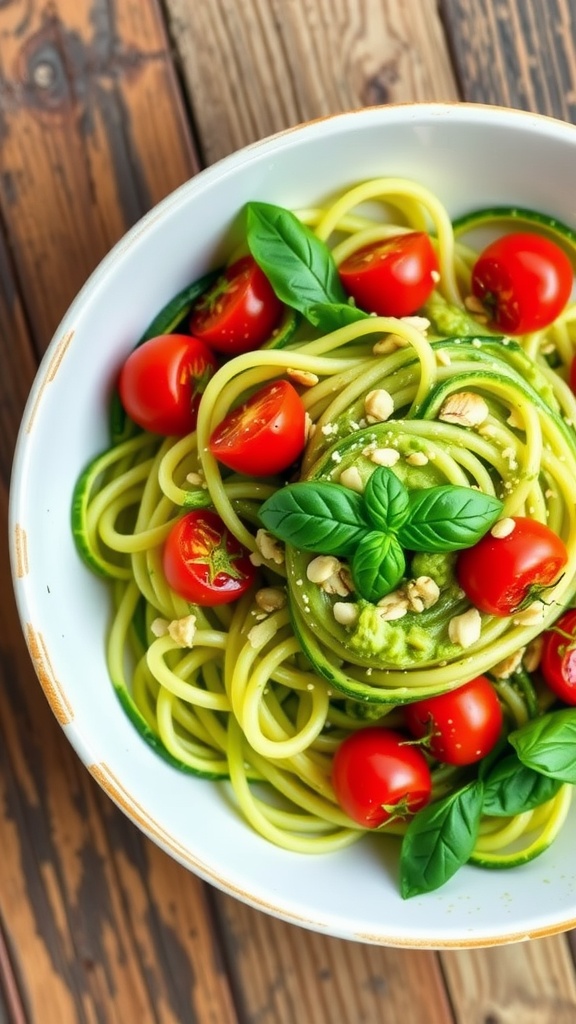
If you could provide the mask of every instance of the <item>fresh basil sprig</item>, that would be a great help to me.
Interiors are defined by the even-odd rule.
[[[407,898],[435,890],[448,881],[469,858],[476,844],[483,803],[483,783],[476,780],[446,797],[423,808],[412,818],[402,842],[400,864],[400,885],[402,898]]]
[[[502,504],[498,499],[470,488],[449,485],[427,488],[411,493],[388,467],[377,467],[369,478],[364,493],[359,494],[337,483],[307,481],[288,485],[275,492],[260,508],[260,517],[265,527],[277,537],[295,547],[318,554],[351,556],[351,571],[358,593],[367,600],[375,603],[395,588],[405,572],[404,549],[429,552],[452,551],[471,546],[483,536],[501,514]]]
[[[315,326],[328,332],[350,323],[368,317],[367,313],[350,304],[341,282],[336,264],[328,246],[320,239],[290,211],[276,205],[251,201],[247,206],[247,240],[250,251],[270,282],[278,298],[287,305],[299,311]]]

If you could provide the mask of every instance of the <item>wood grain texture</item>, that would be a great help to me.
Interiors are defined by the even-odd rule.
[[[467,951],[455,951],[443,957],[444,972],[456,1020],[462,1024],[571,1024],[576,1020],[576,980],[574,974],[574,965],[564,936],[556,936],[531,942],[473,952]]]
[[[158,6],[153,0],[140,3],[81,2],[57,0],[47,4],[33,0],[10,0],[0,6],[0,161],[0,215],[10,242],[33,336],[41,352],[45,347],[65,309],[97,263],[127,228],[155,203],[192,174],[197,167]]]
[[[212,919],[203,884],[147,841],[97,787],[68,744],[42,696],[24,645],[10,586],[0,587],[0,827],[2,858],[0,894],[0,1022],[10,1024],[112,1024],[139,1021],[154,1024],[233,1024],[237,1020],[227,979],[213,938]],[[9,0],[0,5],[0,437],[0,521],[6,538],[8,483],[17,427],[38,360],[68,303],[105,252],[143,212],[193,173],[197,164],[159,8],[153,0],[117,4],[63,0],[49,4]],[[0,578],[9,582],[8,552],[4,539],[0,547]]]
[[[173,40],[179,54],[202,153],[209,164],[245,144],[300,122],[365,105],[412,100],[457,99],[458,93],[436,7],[430,0],[275,0],[205,0],[166,0]]]
[[[409,992],[426,993],[426,1024],[450,1024],[451,1013],[436,955],[432,952],[389,949],[341,940],[302,930],[286,923],[269,919],[227,897],[219,897],[223,925],[222,932],[237,989],[242,992],[246,1019],[257,1024],[349,1024],[423,1024],[423,1003],[406,997]]]
[[[480,4],[470,4],[468,0],[439,0],[439,7],[444,21],[463,98],[473,101],[511,106],[553,116],[576,123],[576,3],[572,0],[485,0]]]

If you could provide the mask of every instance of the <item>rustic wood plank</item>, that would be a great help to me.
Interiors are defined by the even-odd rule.
[[[439,7],[444,19],[463,98],[471,101],[507,105],[557,117],[572,122],[576,122],[576,5],[573,0],[533,0],[529,4],[522,0],[483,0],[483,4],[471,4],[466,0],[440,0]]]
[[[459,1024],[518,1024],[571,1024],[576,1018],[576,982],[573,965],[564,936],[554,936],[530,942],[476,951],[455,951],[443,956],[443,965],[456,1018]]]
[[[233,955],[232,968],[238,986],[244,993],[247,1020],[259,1024],[334,1024],[400,1024],[450,1024],[452,1016],[435,955],[429,952],[400,950],[344,941],[309,932],[280,921],[273,921],[227,897],[221,897],[219,901],[224,923],[223,933]]]
[[[111,1024],[139,1020],[157,1024],[235,1024],[237,1017],[216,944],[204,885],[145,838],[106,797],[79,762],[41,694],[23,641],[10,586],[0,587],[0,723],[0,829],[2,836],[2,883],[0,893],[0,1021],[21,1024]],[[140,214],[193,173],[197,165],[156,0],[135,4],[56,2],[49,5],[18,2],[0,5],[0,221],[9,241],[0,238],[0,521],[6,538],[8,481],[17,428],[38,359],[72,296],[108,248]],[[4,540],[0,545],[0,578],[9,581],[8,551]]]
[[[27,312],[40,350],[46,345],[65,309],[99,260],[130,225],[163,196],[187,179],[197,166],[158,5],[154,0],[130,4],[97,0],[89,5],[71,0],[58,0],[47,5],[37,0],[0,6],[0,65],[2,128],[1,138],[0,213],[12,246],[17,270],[27,301]]]
[[[204,158],[208,164],[252,141],[305,120],[371,104],[433,99],[454,100],[458,94],[444,37],[435,6],[427,0],[387,0],[378,4],[368,0],[336,0],[332,3],[310,0],[220,0],[193,4],[191,0],[166,0],[174,44],[178,50]]]

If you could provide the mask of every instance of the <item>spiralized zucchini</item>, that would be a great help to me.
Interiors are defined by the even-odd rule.
[[[239,808],[251,826],[273,843],[298,852],[327,852],[356,841],[364,832],[339,809],[330,780],[332,756],[344,737],[370,720],[395,725],[400,703],[445,690],[493,669],[530,643],[573,596],[576,563],[576,400],[565,382],[576,339],[576,307],[571,303],[550,329],[515,341],[498,337],[470,317],[465,304],[474,252],[455,234],[446,208],[422,186],[396,178],[362,183],[323,207],[300,211],[301,220],[331,245],[337,263],[361,245],[406,230],[427,230],[433,238],[441,270],[437,290],[423,313],[432,321],[425,332],[419,320],[369,317],[322,336],[302,323],[281,349],[268,347],[228,360],[209,382],[202,400],[196,432],[182,439],[159,440],[137,431],[94,461],[78,483],[74,507],[76,540],[90,567],[110,580],[114,609],[107,642],[109,673],[124,707],[147,741],[178,768],[212,779],[229,779]],[[394,470],[406,481],[425,466],[429,481],[474,487],[503,499],[503,516],[526,516],[545,522],[564,540],[570,558],[560,581],[549,591],[539,621],[483,615],[480,638],[465,650],[448,638],[448,621],[470,606],[453,579],[435,606],[413,614],[413,643],[390,622],[375,624],[373,609],[363,608],[364,631],[381,630],[380,642],[370,652],[357,633],[334,618],[334,596],[303,584],[311,554],[288,548],[285,563],[263,553],[258,534],[260,505],[283,483],[279,480],[254,480],[223,471],[206,447],[211,431],[242,398],[263,383],[286,375],[299,386],[312,425],[300,479],[337,481],[351,465],[364,477],[375,467],[370,453],[379,448],[399,453]],[[202,608],[190,605],[169,588],[162,574],[162,543],[183,509],[213,507],[261,567],[259,586],[233,606]],[[488,405],[489,416],[476,428],[445,422],[440,415],[444,401],[462,391],[480,395]],[[528,825],[528,819],[489,831],[479,840],[477,862],[489,861]],[[394,413],[385,423],[367,422],[365,395],[383,388],[393,397]],[[506,685],[501,691],[511,728],[531,711],[519,690],[506,702]],[[565,815],[567,796],[528,817],[547,834],[550,816]],[[459,771],[433,765],[437,791],[444,793],[459,782]],[[262,610],[257,589],[273,586],[284,598],[273,611]],[[191,647],[170,626],[194,615]],[[462,330],[449,334],[441,329],[447,314],[458,315]],[[417,639],[434,632],[433,646]]]

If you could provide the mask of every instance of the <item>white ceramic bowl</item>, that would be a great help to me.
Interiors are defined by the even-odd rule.
[[[114,801],[149,836],[177,860],[214,885],[260,909],[291,922],[332,935],[369,942],[422,947],[487,945],[538,936],[576,926],[576,806],[558,841],[539,859],[508,872],[465,867],[442,890],[403,902],[398,893],[396,844],[388,846],[369,838],[340,853],[319,857],[290,854],[266,843],[236,816],[216,785],[178,773],[151,751],[126,717],[109,682],[104,657],[104,638],[109,609],[108,590],[79,562],[70,531],[70,498],[77,476],[90,457],[106,446],[106,409],[112,378],[125,355],[156,313],[176,292],[217,262],[235,213],[247,200],[258,199],[293,207],[305,206],[339,188],[371,176],[397,174],[413,178],[435,191],[454,215],[479,206],[514,204],[542,209],[576,226],[576,127],[534,115],[478,105],[397,105],[348,113],[283,132],[232,155],[185,184],[142,219],[102,262],[72,305],[45,355],[26,407],[16,453],[11,496],[10,534],[15,590],[22,623],[39,679],[56,717],[83,762]]]

